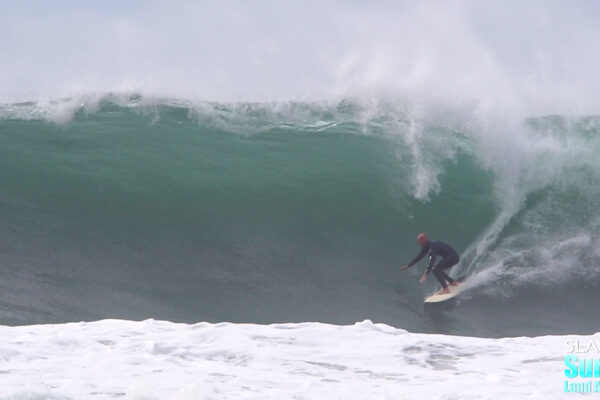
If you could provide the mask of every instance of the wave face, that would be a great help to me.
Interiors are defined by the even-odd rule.
[[[0,319],[3,324],[28,324],[109,318],[247,322],[315,321],[344,324],[367,318],[415,331],[492,336],[593,332],[600,273],[599,177],[600,117],[548,116],[508,122],[453,108],[423,108],[403,102],[368,102],[352,99],[333,102],[211,103],[167,100],[134,95],[99,95],[44,102],[13,103],[0,107]],[[419,252],[414,239],[423,230],[435,239],[451,242],[463,255],[455,274],[469,276],[469,288],[452,309],[423,309],[422,298],[434,288],[434,279],[419,286],[420,266],[401,273],[398,268]]]

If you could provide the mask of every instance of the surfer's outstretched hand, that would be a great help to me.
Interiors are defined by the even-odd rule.
[[[427,275],[425,274],[423,274],[419,281],[419,283],[424,283],[426,281],[427,277]]]

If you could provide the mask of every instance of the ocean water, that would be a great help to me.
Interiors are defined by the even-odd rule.
[[[501,141],[492,140],[468,122],[436,115],[424,117],[395,104],[379,104],[375,111],[351,99],[333,103],[195,103],[106,95],[92,103],[61,99],[47,104],[22,103],[3,106],[0,124],[0,183],[2,255],[0,317],[5,325],[52,323],[109,318],[254,323],[315,321],[347,325],[366,318],[420,332],[500,337],[560,333],[593,333],[596,327],[594,298],[598,288],[598,162],[594,149],[598,147],[600,120],[594,117],[571,118],[551,116],[526,119]],[[419,251],[415,238],[421,230],[456,247],[463,257],[453,274],[467,276],[469,289],[451,310],[424,309],[422,299],[435,288],[435,280],[417,284],[423,264],[403,273],[399,269]]]
[[[50,5],[40,2],[5,4],[0,20],[0,92],[0,400],[83,399],[182,400],[244,398],[395,398],[482,399],[562,398],[567,340],[597,341],[600,276],[600,105],[599,8],[594,1],[494,2],[457,1],[307,2],[76,2],[60,0]],[[423,299],[438,288],[434,279],[418,284],[424,264],[400,271],[419,251],[415,238],[421,231],[455,246],[462,258],[451,274],[466,279],[464,292],[453,302],[424,308]]]
[[[507,398],[562,399],[579,394],[565,393],[564,359],[569,343],[598,343],[600,336],[555,336],[508,338],[497,339],[412,333],[368,320],[345,326],[316,323],[293,323],[266,325],[219,323],[176,324],[171,322],[150,320],[142,321],[105,320],[97,322],[0,328],[3,357],[10,359],[10,370],[2,375],[2,400],[126,399],[171,400],[248,398],[253,399],[309,399],[332,398],[356,399],[373,398],[382,399],[451,398],[488,399]],[[596,381],[578,378],[566,380],[570,383]]]

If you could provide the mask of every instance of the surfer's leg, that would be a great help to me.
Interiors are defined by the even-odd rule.
[[[441,290],[436,293],[439,294],[445,294],[450,293],[450,291],[447,286],[444,276],[443,277],[444,273],[436,268],[435,267],[432,271],[435,276],[442,286]]]
[[[452,286],[455,286],[459,284],[444,271],[454,266],[458,263],[459,259],[459,257],[455,257],[451,256],[441,261],[438,265],[440,271],[443,275],[445,280]]]
[[[438,264],[432,271],[434,275],[440,283],[445,290],[447,287],[446,279],[447,275],[442,271],[438,269],[438,268],[440,264]]]
[[[447,281],[452,287],[457,285],[456,281],[449,276],[445,271],[458,263],[458,257],[448,257],[442,260],[432,269],[436,277],[441,284],[444,289],[447,288]]]
[[[442,276],[446,282],[447,282],[451,285],[455,286],[456,284],[455,280],[451,278],[448,274],[443,271],[439,271],[439,272]]]

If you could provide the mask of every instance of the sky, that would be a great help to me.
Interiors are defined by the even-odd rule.
[[[349,96],[409,97],[427,101],[488,102],[492,104],[517,104],[537,112],[568,109],[573,112],[594,112],[593,100],[600,87],[596,71],[600,70],[600,2],[592,1],[561,2],[557,1],[295,1],[218,1],[200,2],[84,1],[52,1],[5,2],[0,16],[0,103],[58,98],[97,92],[137,92],[151,95],[212,101],[326,100]]]

